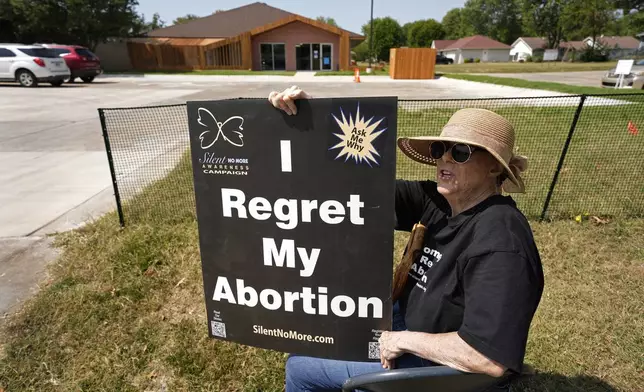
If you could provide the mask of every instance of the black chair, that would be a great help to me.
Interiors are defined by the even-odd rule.
[[[483,374],[466,373],[446,366],[431,366],[426,367],[398,369],[356,376],[346,380],[343,386],[343,392],[350,392],[356,390],[376,392],[396,392],[400,391],[411,392],[481,392],[508,380],[510,375],[496,378]]]

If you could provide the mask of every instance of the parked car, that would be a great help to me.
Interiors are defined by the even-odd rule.
[[[632,87],[634,89],[644,89],[644,60],[638,60],[633,63],[630,74],[624,76],[623,85],[624,86]],[[615,75],[615,68],[612,68],[602,77],[601,82],[601,86],[605,88],[614,88],[619,80],[619,75]]]
[[[16,81],[25,87],[35,87],[42,82],[47,82],[56,87],[61,86],[66,79],[70,77],[71,72],[63,59],[49,49],[39,46],[19,44],[0,44],[0,81]]]
[[[91,83],[96,77],[102,73],[101,63],[99,58],[87,48],[81,46],[73,45],[43,44],[42,46],[50,49],[56,53],[65,60],[66,64],[70,68],[71,74],[69,82],[74,82],[75,78],[79,78],[86,83]]]
[[[453,64],[454,62],[454,60],[445,56],[441,54],[437,54],[436,57],[436,64]]]

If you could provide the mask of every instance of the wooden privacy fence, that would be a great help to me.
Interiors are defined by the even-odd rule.
[[[433,79],[435,75],[436,50],[429,48],[392,48],[390,51],[390,63],[389,74],[392,79]]]
[[[187,39],[171,38],[131,40],[128,44],[128,52],[133,68],[139,70],[178,70],[215,69],[248,69],[252,67],[250,34],[246,33],[233,38],[225,39]]]

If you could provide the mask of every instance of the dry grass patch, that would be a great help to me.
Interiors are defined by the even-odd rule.
[[[168,390],[245,391],[280,391],[283,387],[285,354],[209,339],[207,334],[196,225],[192,222],[132,226],[120,231],[113,215],[80,231],[63,234],[56,243],[64,250],[60,261],[52,267],[52,280],[21,312],[9,320],[4,331],[4,352],[0,364],[0,386],[8,391],[155,391]],[[543,259],[546,278],[545,292],[530,335],[527,358],[537,368],[539,375],[518,383],[518,391],[632,391],[644,389],[644,340],[641,333],[644,329],[644,287],[641,283],[644,276],[644,220],[632,220],[599,226],[586,222],[532,223]],[[406,233],[396,233],[396,253],[400,254],[406,241]]]

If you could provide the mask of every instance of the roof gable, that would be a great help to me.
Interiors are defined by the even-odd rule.
[[[540,37],[519,37],[512,45],[513,48],[519,41],[523,41],[526,45],[532,49],[541,49],[546,48],[547,44],[546,40]]]
[[[277,28],[296,21],[302,22],[332,33],[340,35],[344,32],[344,30],[331,25],[307,18],[296,14],[292,14],[292,15],[269,24],[255,28],[250,31],[251,35],[257,35]]]
[[[234,37],[248,31],[256,31],[273,24],[283,25],[286,20],[296,20],[305,19],[309,22],[313,20],[258,2],[243,6],[196,19],[183,24],[175,25],[155,30],[148,33],[148,37],[195,38],[225,38]],[[329,25],[325,23],[315,21],[315,27],[327,29],[329,27],[342,31],[347,31]],[[365,37],[352,32],[348,32],[350,37],[356,39]]]
[[[435,40],[433,41],[435,49],[439,50],[444,49],[448,47],[452,44],[456,42],[458,40]]]
[[[484,36],[478,35],[469,37],[461,38],[446,48],[446,50],[461,49],[509,49],[510,46],[500,42]]]

